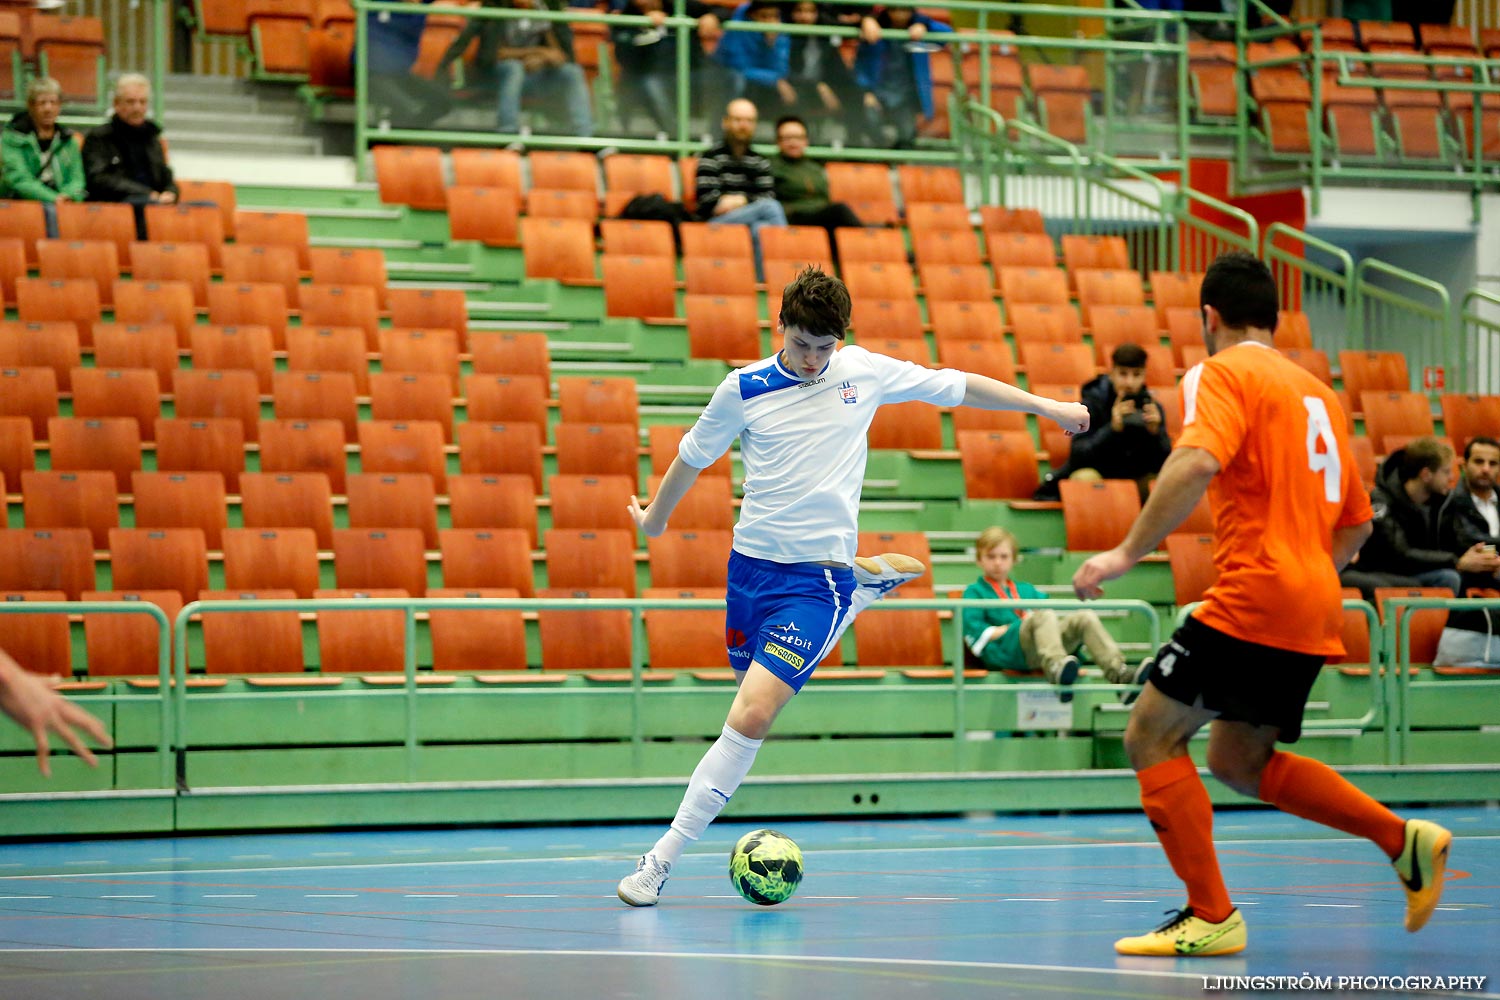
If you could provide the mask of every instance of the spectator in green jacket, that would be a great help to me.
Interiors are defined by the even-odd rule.
[[[846,203],[830,201],[827,173],[822,165],[806,157],[805,153],[809,142],[809,130],[804,120],[796,115],[783,115],[776,123],[775,130],[778,152],[771,160],[775,199],[782,204],[788,224],[820,226],[828,231],[830,246],[836,252],[834,229],[842,227],[860,227],[864,224]]]
[[[1071,701],[1071,692],[1066,690],[1077,678],[1080,667],[1076,652],[1085,647],[1108,683],[1140,685],[1149,671],[1149,659],[1136,666],[1128,665],[1121,650],[1093,610],[1081,610],[1061,615],[1049,609],[989,609],[970,609],[963,611],[963,634],[966,651],[986,669],[1041,673],[1047,681],[1064,689],[1062,700]],[[1010,577],[1017,558],[1017,540],[1011,532],[998,526],[985,529],[976,541],[976,558],[982,577],[965,589],[964,600],[1038,600],[1046,596],[1034,586]],[[1131,691],[1127,700],[1133,701],[1137,692]]]
[[[0,133],[0,171],[6,198],[40,201],[44,207],[48,237],[57,238],[58,228],[55,204],[61,201],[82,201],[86,193],[85,174],[81,150],[73,132],[58,123],[62,93],[60,83],[49,77],[37,77],[30,81],[26,94],[26,110],[16,113]]]

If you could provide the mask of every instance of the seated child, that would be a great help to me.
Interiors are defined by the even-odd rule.
[[[988,670],[1039,672],[1050,682],[1065,688],[1076,682],[1080,663],[1075,654],[1082,645],[1103,671],[1106,682],[1140,685],[1149,670],[1150,659],[1134,667],[1126,663],[1123,653],[1092,610],[1081,609],[1060,616],[1051,609],[1020,610],[998,609],[966,609],[963,614],[963,632],[966,648]],[[1016,561],[1017,543],[1014,535],[1004,528],[992,527],[983,530],[976,543],[977,562],[983,575],[962,594],[965,599],[1042,599],[1046,596],[1029,583],[1011,580],[1011,571]]]

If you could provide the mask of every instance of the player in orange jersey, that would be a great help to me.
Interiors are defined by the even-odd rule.
[[[1200,291],[1208,359],[1185,375],[1181,388],[1185,425],[1147,503],[1122,544],[1085,561],[1073,578],[1076,594],[1097,598],[1104,582],[1120,577],[1187,517],[1207,489],[1214,514],[1216,580],[1195,612],[1160,651],[1127,726],[1125,744],[1150,822],[1188,893],[1187,905],[1153,932],[1115,942],[1121,954],[1190,956],[1234,953],[1246,947],[1245,922],[1230,900],[1213,850],[1211,801],[1187,750],[1190,737],[1211,722],[1207,756],[1210,772],[1235,790],[1288,812],[1372,840],[1390,857],[1407,894],[1406,928],[1420,930],[1438,902],[1451,834],[1422,819],[1404,821],[1320,762],[1275,749],[1298,739],[1307,696],[1327,657],[1343,653],[1338,575],[1371,532],[1372,510],[1354,465],[1342,409],[1329,388],[1271,348],[1279,303],[1274,279],[1265,265],[1248,253],[1230,251],[1211,264]]]

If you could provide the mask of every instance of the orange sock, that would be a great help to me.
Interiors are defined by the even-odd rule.
[[[1258,794],[1261,800],[1291,814],[1371,840],[1392,859],[1403,850],[1405,841],[1405,822],[1388,809],[1321,762],[1287,752],[1276,751],[1262,773]]]
[[[1188,888],[1188,904],[1199,918],[1217,923],[1229,917],[1233,907],[1219,869],[1212,839],[1212,803],[1190,757],[1182,756],[1152,766],[1138,773],[1143,806],[1173,869]]]

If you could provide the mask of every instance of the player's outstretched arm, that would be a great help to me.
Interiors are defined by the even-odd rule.
[[[1089,424],[1088,410],[1083,404],[1056,400],[1036,395],[995,379],[973,373],[966,373],[966,390],[963,405],[989,410],[1005,410],[1027,412],[1052,420],[1071,435],[1087,431]]]
[[[650,499],[647,507],[642,509],[637,496],[632,495],[628,508],[633,519],[642,532],[648,537],[657,537],[664,532],[671,514],[695,482],[701,470],[682,461],[681,457],[675,457],[663,478],[655,496]]]
[[[1156,547],[1185,520],[1200,501],[1213,477],[1220,469],[1220,464],[1211,452],[1201,448],[1181,447],[1173,451],[1162,468],[1150,497],[1125,538],[1116,548],[1093,556],[1078,569],[1073,580],[1075,592],[1081,599],[1102,597],[1102,584],[1122,575]]]
[[[50,777],[48,732],[56,732],[74,752],[91,766],[97,766],[97,760],[73,727],[81,729],[102,747],[108,748],[113,745],[101,722],[53,689],[44,677],[26,672],[10,655],[0,650],[0,709],[31,734],[36,744],[39,769],[44,777]]]

